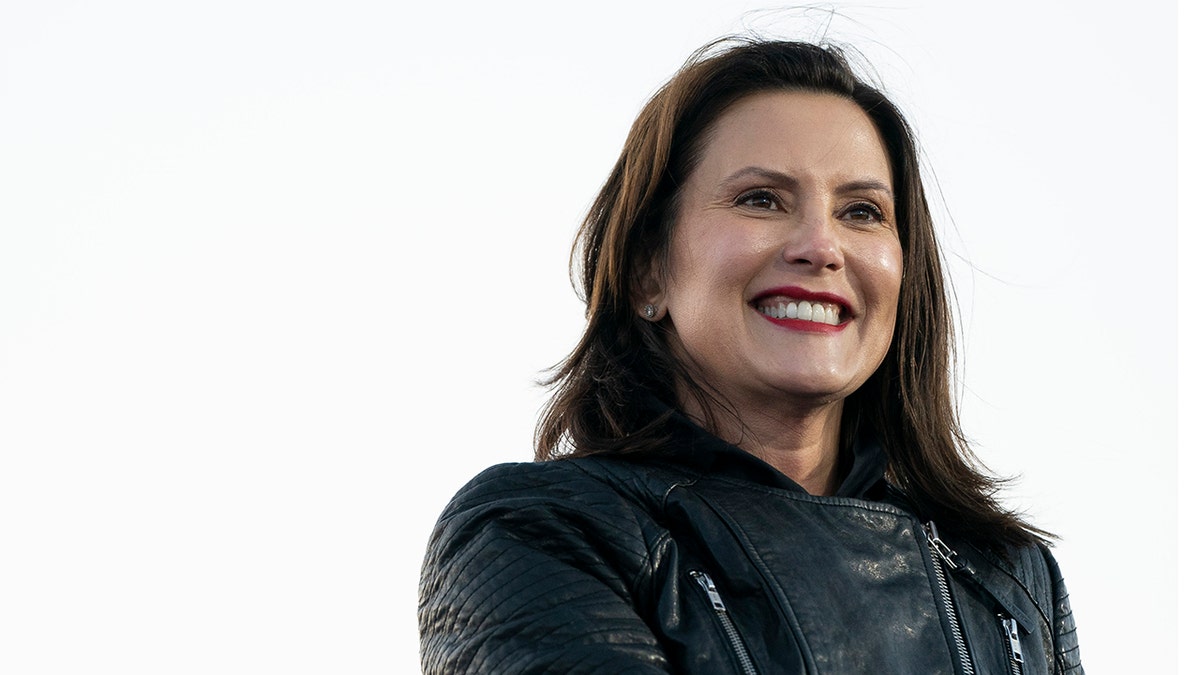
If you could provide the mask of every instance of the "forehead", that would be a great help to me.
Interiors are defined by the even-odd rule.
[[[891,169],[882,138],[872,121],[858,105],[849,99],[831,94],[800,91],[780,91],[753,94],[737,101],[718,117],[709,131],[696,168],[697,177],[729,174],[747,165],[761,165],[801,177],[816,173],[826,178],[853,180],[870,178],[891,184]]]

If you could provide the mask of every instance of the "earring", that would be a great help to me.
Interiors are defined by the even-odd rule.
[[[646,318],[654,318],[657,313],[657,307],[652,304],[648,304],[643,307],[643,312]]]

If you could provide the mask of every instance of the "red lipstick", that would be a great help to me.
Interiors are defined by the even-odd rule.
[[[831,293],[810,291],[797,286],[784,286],[767,289],[757,294],[749,303],[761,317],[772,323],[791,330],[820,333],[834,333],[842,331],[853,316],[853,311],[849,303],[845,298]],[[838,308],[838,323],[832,324],[808,318],[787,317],[784,310],[785,306],[798,303],[810,303],[824,305],[832,305]],[[808,310],[802,309],[808,305],[802,305],[800,313],[803,317]],[[791,306],[790,314],[795,315],[797,308]],[[825,309],[819,308],[820,313],[824,313]]]

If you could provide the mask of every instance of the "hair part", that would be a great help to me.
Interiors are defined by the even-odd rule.
[[[652,452],[670,442],[665,426],[669,413],[648,418],[639,402],[650,395],[677,409],[683,396],[699,405],[706,429],[716,429],[717,411],[738,417],[670,348],[670,322],[648,322],[637,317],[648,278],[663,271],[681,187],[699,161],[716,120],[735,103],[753,94],[777,91],[804,91],[832,94],[853,101],[869,116],[883,140],[894,178],[896,217],[904,264],[892,345],[877,371],[846,400],[842,423],[843,444],[862,428],[876,434],[888,454],[888,479],[906,494],[921,518],[936,520],[943,529],[988,546],[1002,543],[1023,544],[1052,537],[1000,505],[995,497],[1004,480],[989,475],[970,449],[962,431],[950,385],[954,343],[951,314],[940,255],[921,177],[914,135],[901,113],[882,92],[857,77],[842,50],[832,46],[736,37],[719,39],[698,50],[648,102],[634,121],[620,156],[582,223],[572,248],[576,288],[587,304],[587,323],[577,346],[544,383],[555,390],[539,421],[535,457],[540,460],[608,453]]]

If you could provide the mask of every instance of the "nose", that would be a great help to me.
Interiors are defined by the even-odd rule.
[[[841,269],[845,263],[843,244],[840,237],[840,224],[831,215],[813,213],[799,219],[794,225],[784,246],[783,255],[786,263],[810,266],[813,271],[824,270],[836,271]]]

